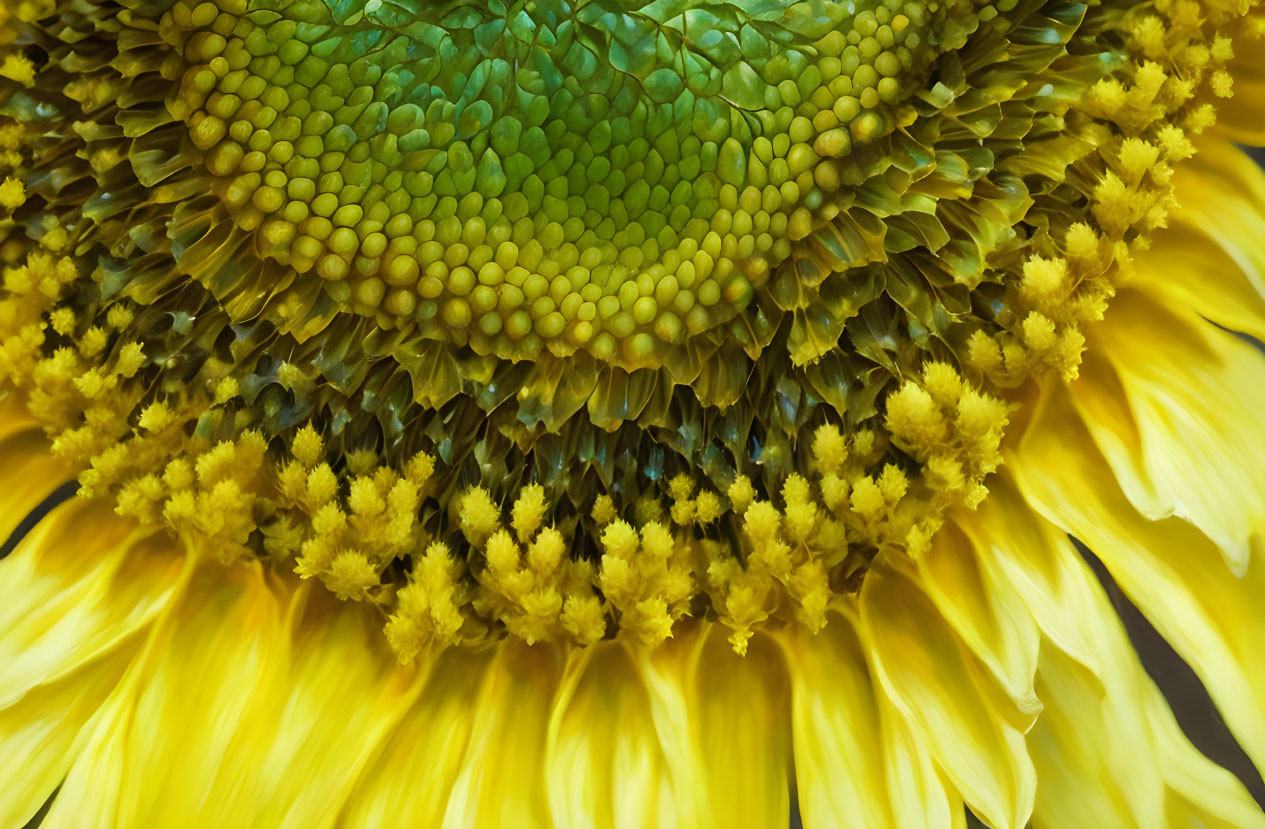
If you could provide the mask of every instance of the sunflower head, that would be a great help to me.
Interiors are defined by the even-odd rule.
[[[949,508],[978,506],[1029,376],[1076,377],[1088,322],[1096,320],[1173,203],[1170,176],[1233,87],[1227,68],[1240,41],[1263,28],[1241,3],[922,2],[534,0],[420,0],[89,3],[72,16],[51,2],[29,0],[4,13],[0,91],[4,297],[0,305],[0,375],[44,425],[58,454],[79,468],[82,492],[114,498],[118,512],[167,527],[201,552],[229,563],[261,557],[387,613],[386,636],[405,661],[430,644],[473,644],[504,635],[585,645],[616,635],[654,646],[685,616],[715,616],[741,652],[758,626],[794,623],[820,630],[834,598],[856,590],[875,555],[921,556]]]

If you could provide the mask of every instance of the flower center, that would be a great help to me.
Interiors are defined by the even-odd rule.
[[[920,555],[950,510],[984,499],[1014,405],[1005,396],[1035,373],[1074,378],[1085,342],[1080,326],[1102,316],[1118,271],[1166,218],[1173,170],[1214,116],[1210,98],[1231,94],[1232,36],[1265,27],[1224,5],[1187,3],[762,0],[288,3],[181,0],[162,10],[86,0],[46,15],[34,1],[0,31],[0,257],[0,394],[17,393],[79,475],[83,494],[115,498],[119,513],[163,526],[224,563],[259,557],[390,615],[386,636],[405,660],[431,644],[475,643],[496,635],[587,644],[617,632],[654,645],[685,615],[720,618],[739,650],[760,624],[823,625],[833,597],[856,588],[874,556]]]
[[[731,322],[822,218],[849,198],[844,181],[858,181],[851,149],[892,129],[900,100],[922,82],[945,9],[912,2],[821,3],[779,0],[724,5],[668,0],[648,4],[553,1],[410,3],[370,2],[175,5],[164,19],[165,37],[179,41],[188,66],[168,108],[185,122],[235,226],[253,233],[256,252],[301,274],[316,274],[331,298],[388,327],[416,327],[426,336],[510,359],[585,349],[601,360],[631,367],[662,364],[661,350]],[[968,30],[997,11],[987,4],[951,22]],[[188,265],[199,276],[206,272],[191,255]]]

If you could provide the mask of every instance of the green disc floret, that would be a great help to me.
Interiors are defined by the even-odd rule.
[[[325,289],[386,325],[421,326],[428,336],[471,343],[479,352],[513,356],[528,333],[637,364],[654,363],[657,346],[725,324],[751,301],[752,292],[835,205],[854,149],[891,131],[902,99],[918,84],[934,56],[938,26],[979,15],[987,4],[870,0],[848,3],[737,0],[724,5],[662,0],[617,17],[601,3],[521,0],[505,5],[459,2],[433,7],[399,36],[398,8],[375,2],[333,6],[310,0],[287,6],[271,24],[238,13],[237,5],[181,2],[167,14],[182,32],[188,65],[172,112],[182,117],[239,228],[258,231],[261,252],[283,264],[329,281]],[[612,352],[603,330],[624,344]]]

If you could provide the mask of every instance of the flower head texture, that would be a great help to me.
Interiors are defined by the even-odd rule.
[[[1265,827],[1265,815],[1240,780],[1192,746],[1128,638],[1085,548],[1197,676],[1252,765],[1265,768],[1265,175],[1239,146],[1265,144],[1265,4],[1242,0],[4,0],[0,27],[0,542],[0,827],[296,827],[788,827],[964,827],[968,813],[990,827]]]

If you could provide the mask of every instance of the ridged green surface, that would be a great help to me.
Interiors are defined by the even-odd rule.
[[[237,227],[254,232],[257,250],[278,262],[323,277],[328,295],[386,326],[416,327],[439,339],[512,359],[584,349],[600,360],[633,368],[664,364],[663,351],[732,321],[829,212],[845,179],[833,162],[894,128],[901,100],[918,87],[940,47],[997,13],[989,4],[964,15],[916,2],[613,2],[255,3],[238,15],[211,5],[176,6],[164,22],[164,37],[181,45],[188,67],[170,109],[184,120]]]

